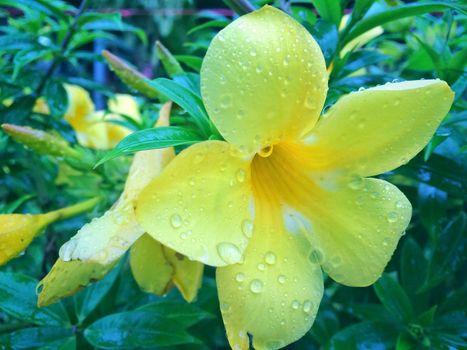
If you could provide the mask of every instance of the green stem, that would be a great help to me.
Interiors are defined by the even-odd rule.
[[[63,208],[44,214],[47,218],[46,219],[46,225],[47,225],[55,221],[65,219],[80,214],[89,210],[93,208],[101,199],[100,197],[95,197],[90,199],[68,207]]]

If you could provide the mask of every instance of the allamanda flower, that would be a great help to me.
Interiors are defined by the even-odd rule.
[[[381,275],[411,217],[411,205],[403,193],[390,183],[370,177],[396,168],[416,155],[426,144],[448,111],[453,100],[453,93],[445,82],[436,79],[387,84],[344,96],[318,120],[327,93],[327,74],[323,56],[318,45],[306,30],[290,17],[276,9],[266,6],[235,21],[219,33],[211,43],[201,68],[201,93],[208,113],[226,141],[207,141],[192,146],[180,153],[141,193],[136,203],[136,218],[147,233],[157,240],[192,259],[217,267],[217,283],[221,309],[230,345],[236,349],[248,349],[248,333],[252,335],[254,347],[258,349],[277,349],[297,340],[309,330],[314,320],[323,292],[322,269],[337,282],[350,286],[369,286]]]
[[[130,248],[130,266],[136,281],[143,290],[160,295],[165,294],[174,283],[187,301],[192,301],[195,297],[200,286],[203,272],[203,264],[189,260],[184,256],[161,244],[146,234],[137,222],[134,213],[134,201],[140,192],[174,157],[174,148],[167,148],[138,152],[135,156],[128,175],[124,190],[119,199],[103,216],[96,218],[81,228],[75,236],[61,247],[59,258],[49,273],[39,284],[39,306],[47,305],[74,293],[91,282],[102,278],[111,270],[126,251]],[[161,110],[157,126],[167,126],[170,112],[169,102]]]

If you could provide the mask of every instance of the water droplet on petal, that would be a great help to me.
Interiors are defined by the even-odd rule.
[[[253,233],[254,227],[253,222],[250,220],[247,219],[243,221],[241,226],[243,234],[248,238],[251,238]]]
[[[236,178],[239,183],[243,183],[244,182],[246,177],[246,173],[244,169],[239,169],[236,174]]]
[[[259,263],[257,266],[258,270],[263,271],[265,271],[266,267],[266,265],[262,263]]]
[[[250,285],[250,289],[254,294],[258,294],[262,292],[263,290],[263,282],[258,279],[255,279],[251,281]]]
[[[390,223],[394,223],[398,220],[399,216],[396,212],[389,212],[387,215],[387,221]]]
[[[267,252],[265,255],[265,262],[270,265],[274,265],[276,262],[276,255],[272,252]]]
[[[291,305],[294,310],[300,309],[299,308],[300,306],[300,302],[298,300],[294,300]]]
[[[182,219],[179,214],[175,214],[171,216],[170,220],[171,224],[174,228],[178,228],[181,227],[182,223]]]
[[[362,188],[364,184],[364,181],[362,177],[358,176],[353,176],[348,183],[348,187],[353,190],[358,190]]]
[[[311,313],[310,312],[313,306],[312,302],[309,300],[305,300],[303,306],[303,311],[307,313]]]
[[[235,280],[240,283],[244,281],[245,279],[245,275],[242,273],[237,273],[235,277]]]
[[[222,260],[223,260],[228,264],[232,264],[236,263],[240,261],[242,257],[242,255],[238,247],[235,245],[231,243],[226,242],[222,242],[217,245],[217,249],[218,253]]]
[[[286,276],[282,275],[279,275],[278,277],[278,281],[280,284],[284,284],[285,283],[287,279]]]

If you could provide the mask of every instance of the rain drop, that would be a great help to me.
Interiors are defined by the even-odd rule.
[[[182,223],[182,219],[179,214],[175,214],[171,216],[170,220],[171,224],[174,228],[178,228],[181,227]]]
[[[241,226],[243,234],[248,238],[251,238],[253,233],[254,227],[253,222],[250,220],[247,219],[242,222],[242,226]]]
[[[358,190],[362,188],[364,184],[364,181],[362,177],[358,176],[353,176],[348,183],[348,187],[353,190]]]
[[[242,255],[240,251],[237,246],[231,243],[224,242],[217,244],[217,249],[218,253],[222,260],[223,260],[228,264],[232,264],[236,263],[240,261],[242,257]]]
[[[287,279],[286,276],[282,275],[279,275],[278,277],[278,281],[280,284],[284,284],[285,283]]]
[[[265,262],[270,265],[274,265],[276,262],[276,255],[272,252],[267,252],[265,255]]]
[[[263,282],[258,279],[255,279],[251,281],[250,285],[250,289],[252,293],[257,294],[261,293],[263,290]]]
[[[240,283],[244,281],[245,279],[245,275],[242,273],[237,273],[235,277],[235,280]]]
[[[294,300],[291,305],[294,310],[298,310],[300,306],[300,302],[298,300]]]
[[[242,183],[244,182],[246,177],[246,173],[244,169],[239,169],[236,174],[236,178],[238,182]]]
[[[396,212],[389,212],[387,215],[387,221],[390,223],[394,223],[398,220],[399,216]]]
[[[262,263],[259,263],[257,266],[258,270],[263,271],[265,271],[266,267],[266,265]]]
[[[311,313],[310,312],[313,306],[312,302],[309,300],[305,300],[303,306],[303,311],[307,313]]]

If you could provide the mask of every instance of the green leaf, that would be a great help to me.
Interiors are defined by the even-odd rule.
[[[17,273],[0,272],[0,309],[13,316],[25,321],[40,325],[55,326],[69,326],[70,322],[67,314],[62,304],[56,304],[50,307],[40,308],[36,307],[36,289],[37,281],[30,277]]]
[[[120,265],[118,265],[100,281],[89,286],[88,286],[76,295],[74,299],[75,301],[75,307],[77,318],[80,323],[86,319],[96,308],[107,294],[113,285],[120,271]]]
[[[337,49],[338,41],[338,31],[336,25],[328,21],[320,19],[313,26],[305,24],[305,26],[309,31],[318,43],[323,53],[327,67],[331,63],[333,59]]]
[[[144,45],[147,45],[147,37],[144,31],[139,28],[123,22],[122,23],[120,14],[112,18],[108,18],[100,20],[89,22],[83,25],[81,29],[89,31],[96,30],[113,31],[128,32],[134,33],[138,37]]]
[[[150,347],[171,346],[176,345],[197,343],[196,339],[175,323],[165,320],[163,315],[157,313],[152,311],[129,311],[110,315],[98,320],[87,328],[84,332],[85,338],[94,346],[105,349],[145,348]]]
[[[405,323],[410,322],[413,318],[413,310],[409,298],[406,293],[399,284],[387,274],[383,274],[379,280],[375,283],[373,287],[377,296],[386,309],[398,319]]]
[[[155,302],[149,303],[142,306],[137,309],[139,311],[149,311],[154,312],[154,317],[159,317],[173,323],[178,325],[183,328],[187,328],[203,320],[213,318],[213,315],[192,304],[182,303],[176,301],[164,300],[160,300]]]
[[[211,126],[201,98],[192,91],[172,80],[161,78],[152,80],[150,84],[154,87],[169,99],[171,100],[187,111],[192,117],[194,122],[198,127],[205,137],[211,135]]]
[[[40,347],[45,347],[42,349],[67,349],[60,346],[62,344],[75,341],[75,337],[73,335],[73,331],[71,328],[45,327],[38,327],[36,328],[27,328],[12,332],[8,334],[0,335],[0,348],[5,349],[29,349],[33,348],[36,349]]]
[[[202,58],[197,56],[191,55],[175,55],[174,57],[180,62],[191,68],[195,71],[199,73],[202,63]]]
[[[68,95],[62,83],[53,79],[49,79],[45,87],[44,92],[44,96],[47,102],[47,104],[50,110],[51,115],[55,117],[60,117],[64,115],[68,107]]]
[[[441,317],[436,320],[432,327],[432,330],[438,333],[448,334],[457,336],[462,337],[467,337],[467,317],[464,312],[456,311],[457,312],[452,312]]]
[[[311,0],[311,2],[317,10],[320,16],[327,21],[331,22],[337,27],[339,27],[342,15],[342,11],[341,6],[339,0]]]
[[[369,322],[363,322],[351,326],[344,329],[335,334],[326,348],[328,350],[365,350],[369,349],[380,350],[392,350],[395,344],[397,335],[397,330],[384,324]]]
[[[413,294],[424,284],[427,276],[427,262],[420,247],[416,241],[409,237],[404,242],[401,259],[401,283],[405,290]]]
[[[162,63],[163,66],[168,75],[171,77],[184,73],[184,71],[177,60],[167,48],[160,42],[156,40],[156,52],[158,57]]]
[[[216,19],[218,20],[213,20],[203,23],[192,28],[186,34],[190,35],[194,33],[205,29],[218,28],[223,28],[227,26],[230,22],[230,21],[223,19]]]
[[[26,96],[22,96],[18,98],[8,107],[0,106],[0,123],[10,123],[23,124],[25,120],[31,113],[34,106],[36,99],[32,96],[28,95]]]
[[[126,137],[115,146],[115,148],[109,151],[100,159],[96,165],[97,166],[109,160],[126,154],[130,154],[138,151],[169,147],[174,146],[189,145],[203,140],[197,133],[190,129],[182,127],[158,127],[134,132]]]
[[[438,309],[440,314],[442,314],[453,311],[467,311],[467,285],[453,291],[449,294],[447,296]]]
[[[348,309],[349,313],[363,321],[368,321],[388,323],[395,323],[396,321],[393,315],[386,310],[382,305],[378,304],[372,304],[366,303],[364,304],[357,304],[353,305]]]
[[[452,275],[462,263],[464,263],[466,259],[465,253],[467,240],[466,239],[466,216],[462,211],[455,219],[451,220],[441,233],[429,265],[427,281],[422,290],[426,290],[438,284],[447,277]]]
[[[320,310],[317,315],[317,317],[313,326],[310,331],[312,336],[319,344],[324,345],[328,343],[329,339],[339,330],[340,326],[339,320],[336,314],[329,310]]]
[[[427,2],[419,3],[405,4],[391,8],[383,12],[369,16],[355,24],[355,26],[341,39],[340,46],[343,47],[349,42],[364,33],[380,25],[403,18],[421,15],[427,13],[447,10],[448,9],[454,9],[462,12],[466,12],[460,6],[454,3],[435,1],[425,1]]]

